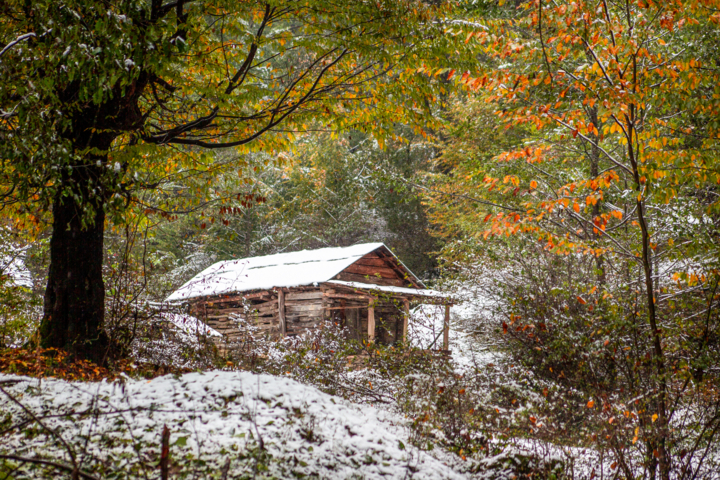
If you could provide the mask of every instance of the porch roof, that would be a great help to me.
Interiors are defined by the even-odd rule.
[[[449,303],[452,303],[450,295],[434,290],[428,289],[419,289],[403,287],[388,286],[336,280],[328,280],[325,284],[337,285],[343,287],[372,292],[380,292],[390,294],[397,294],[401,296],[424,297],[439,300],[445,300]]]

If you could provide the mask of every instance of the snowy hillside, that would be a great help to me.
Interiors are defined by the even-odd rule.
[[[240,372],[213,371],[157,378],[149,381],[128,379],[123,383],[84,383],[1,375],[0,386],[7,392],[0,403],[0,414],[11,413],[14,425],[29,418],[29,411],[40,419],[46,428],[37,425],[30,437],[17,430],[0,449],[1,453],[29,457],[40,457],[71,465],[71,450],[82,470],[102,477],[125,478],[139,474],[156,477],[162,427],[166,424],[171,433],[170,444],[173,478],[222,474],[218,478],[241,478],[248,476],[289,478],[311,476],[322,478],[392,478],[451,479],[466,478],[459,470],[456,458],[436,449],[431,452],[421,451],[411,445],[404,419],[382,408],[356,405],[286,378]],[[13,396],[23,407],[8,398]]]

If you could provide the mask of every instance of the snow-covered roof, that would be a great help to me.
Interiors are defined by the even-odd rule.
[[[202,271],[168,297],[166,301],[175,302],[197,297],[267,289],[278,287],[292,287],[316,284],[328,281],[365,255],[382,247],[388,248],[382,243],[367,243],[345,247],[325,248],[219,262]]]
[[[438,291],[427,289],[421,289],[371,284],[356,282],[333,280],[327,281],[327,283],[340,285],[357,289],[390,293],[399,293],[408,295],[441,298],[447,298],[448,295]]]

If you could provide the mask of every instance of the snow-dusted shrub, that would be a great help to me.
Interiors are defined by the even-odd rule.
[[[551,446],[556,452],[562,452],[568,475],[585,479],[606,472],[627,478],[655,475],[659,469],[658,448],[665,448],[670,458],[672,478],[715,478],[720,464],[718,374],[720,326],[717,313],[719,276],[713,266],[694,261],[672,262],[659,259],[656,269],[658,328],[664,339],[659,345],[667,368],[662,376],[657,374],[657,348],[647,321],[647,311],[634,260],[608,254],[601,258],[590,255],[556,255],[536,242],[519,239],[513,242],[502,242],[470,256],[457,272],[457,286],[484,300],[484,314],[464,319],[467,328],[481,332],[504,363],[524,371],[523,396],[531,401],[525,410],[526,423],[519,422],[511,432],[526,444]],[[668,429],[658,427],[661,409],[668,415]],[[503,377],[497,383],[510,386],[515,382]],[[675,270],[692,271],[692,275],[674,274]],[[666,389],[662,395],[658,386],[664,384]]]
[[[41,298],[33,292],[34,283],[32,275],[26,266],[26,260],[29,247],[20,245],[12,231],[4,226],[0,226],[0,348],[18,348],[28,341],[35,331],[42,315]]]
[[[528,378],[523,369],[504,364],[489,364],[482,359],[462,358],[462,365],[438,352],[397,345],[360,344],[348,337],[343,329],[328,321],[322,328],[297,338],[287,338],[278,342],[258,337],[236,349],[231,367],[288,377],[326,392],[360,404],[382,406],[407,418],[412,432],[409,440],[416,447],[427,451],[437,449],[454,452],[464,463],[467,469],[482,473],[486,470],[510,472],[506,477],[496,476],[490,478],[532,478],[524,474],[530,472],[537,478],[543,478],[540,472],[556,471],[560,462],[532,453],[504,454],[503,461],[485,465],[485,459],[503,454],[511,440],[536,428],[533,406],[539,399],[526,393]],[[306,432],[308,439],[313,437],[311,421]],[[417,342],[429,336],[416,332]],[[434,320],[425,318],[426,327]]]
[[[196,318],[187,314],[170,311],[164,311],[162,307],[151,310],[149,315],[141,319],[137,319],[134,328],[134,332],[130,345],[131,357],[134,361],[163,373],[168,372],[178,372],[213,368],[219,360],[219,354],[212,339],[221,335]]]

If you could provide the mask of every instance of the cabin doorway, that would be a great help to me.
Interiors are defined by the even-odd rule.
[[[392,345],[398,342],[402,341],[402,327],[404,319],[404,313],[398,308],[394,306],[385,306],[381,309],[375,308],[374,313],[375,320],[374,337],[375,342],[382,345]],[[333,317],[333,321],[347,330],[346,337],[361,343],[368,341],[368,330],[369,308],[366,306],[347,306],[338,310]]]

